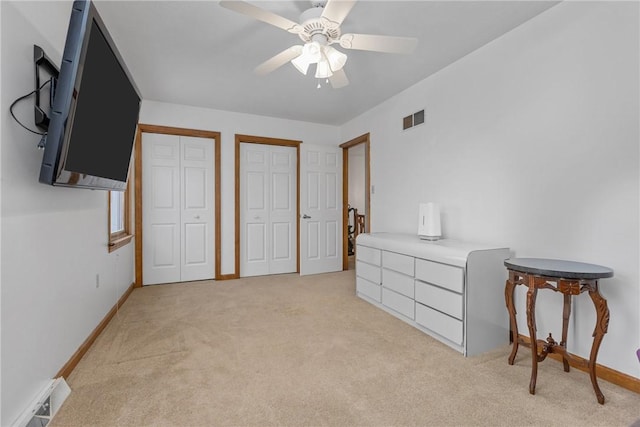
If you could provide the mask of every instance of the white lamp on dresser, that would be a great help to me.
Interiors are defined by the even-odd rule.
[[[437,203],[430,202],[428,203],[421,203],[419,206],[419,211],[418,234],[421,239],[432,241],[438,240],[442,237],[441,229],[440,208]]]

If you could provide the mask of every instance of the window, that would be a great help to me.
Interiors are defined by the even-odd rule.
[[[132,237],[129,227],[129,218],[130,214],[129,203],[129,184],[126,191],[109,191],[108,195],[109,199],[109,252],[113,251],[125,245],[131,241]]]
[[[125,192],[121,192],[111,191],[110,194],[110,235],[121,233],[125,231],[125,223],[124,219],[125,207]]]

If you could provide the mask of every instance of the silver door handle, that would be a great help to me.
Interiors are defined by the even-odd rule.
[[[200,219],[200,217],[201,216],[198,215],[194,216],[194,219]]]
[[[254,220],[259,220],[260,218],[260,216],[254,216]]]
[[[301,217],[304,219],[309,219],[312,217],[310,216],[306,214],[305,214]]]

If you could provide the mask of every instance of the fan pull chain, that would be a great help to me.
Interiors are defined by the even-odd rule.
[[[321,83],[320,79],[318,79],[318,83],[316,87],[318,89],[322,88]],[[329,84],[329,80],[327,77],[325,80],[325,84]]]

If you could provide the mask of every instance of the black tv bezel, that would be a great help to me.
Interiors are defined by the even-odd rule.
[[[74,92],[78,86],[82,91],[81,84],[84,60],[86,56],[92,23],[95,22],[120,65],[140,100],[138,107],[139,112],[141,100],[140,92],[135,82],[96,8],[90,0],[77,0],[73,3],[58,81],[53,102],[40,172],[39,182],[49,185],[117,191],[124,191],[127,186],[127,182],[70,171],[65,168],[65,164],[75,115],[76,99]],[[132,154],[135,135],[132,135]]]

